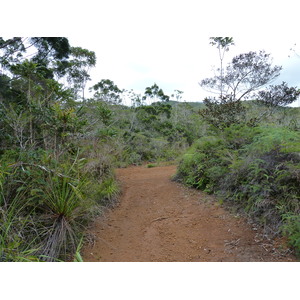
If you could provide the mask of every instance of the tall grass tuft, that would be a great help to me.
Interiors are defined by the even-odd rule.
[[[51,261],[72,260],[88,221],[99,211],[94,191],[88,188],[92,182],[95,186],[97,182],[92,175],[84,170],[86,159],[78,159],[78,154],[74,157],[69,156],[62,162],[48,155],[41,151],[39,154],[35,153],[34,162],[32,157],[24,157],[20,162],[18,157],[9,158],[1,161],[0,170],[0,261]],[[101,172],[102,181],[106,179],[107,173]]]
[[[36,243],[37,237],[35,225],[29,215],[25,215],[24,212],[25,205],[21,202],[22,195],[18,194],[7,206],[0,206],[0,261],[20,261],[18,262],[27,261],[39,261],[38,254],[39,249],[37,248]]]
[[[43,231],[44,240],[42,244],[42,254],[48,258],[45,260],[52,260],[61,256],[62,259],[67,259],[67,252],[75,253],[78,242],[78,232],[80,232],[82,228],[82,220],[91,203],[86,199],[82,192],[85,183],[84,183],[83,179],[75,179],[65,176],[52,175],[48,177],[44,192],[43,203],[44,212],[42,216],[44,230]]]

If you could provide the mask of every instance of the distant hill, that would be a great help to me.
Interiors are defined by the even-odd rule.
[[[200,109],[204,107],[204,106],[203,102],[191,102],[175,101],[172,100],[167,103],[173,106],[182,104],[186,104],[194,108]]]

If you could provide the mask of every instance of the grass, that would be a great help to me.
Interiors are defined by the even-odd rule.
[[[69,156],[62,162],[45,155],[41,150],[41,156],[35,152],[34,163],[26,158],[20,163],[0,164],[0,261],[71,261],[75,255],[79,261],[80,259],[78,250],[83,233],[88,223],[98,212],[100,204],[91,186],[95,185],[101,195],[111,201],[116,197],[118,190],[114,177],[102,165],[93,172],[88,172],[85,168],[87,159],[79,159],[77,154],[73,158]]]
[[[158,166],[159,165],[152,163],[150,163],[145,166],[148,168],[153,168]]]

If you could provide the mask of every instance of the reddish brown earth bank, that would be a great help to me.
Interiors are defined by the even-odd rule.
[[[184,262],[261,261],[295,261],[289,250],[280,240],[272,241],[263,237],[259,230],[248,224],[244,218],[235,215],[225,210],[210,196],[202,192],[187,188],[171,180],[171,176],[176,173],[176,166],[170,166],[150,168],[143,166],[115,170],[117,177],[121,184],[122,194],[118,205],[96,221],[89,233],[91,242],[86,245],[83,250],[83,261],[98,262],[164,262],[171,261]]]

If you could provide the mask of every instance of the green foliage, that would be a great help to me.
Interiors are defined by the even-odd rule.
[[[179,165],[176,177],[187,185],[218,194],[222,200],[243,210],[250,216],[263,225],[266,231],[278,233],[284,228],[286,235],[290,235],[291,243],[298,248],[300,245],[297,239],[299,237],[298,226],[295,218],[286,218],[287,215],[297,215],[300,211],[300,195],[299,191],[300,165],[300,133],[291,129],[271,126],[257,127],[250,127],[239,125],[233,125],[212,136],[207,136],[198,140],[183,157]]]
[[[80,253],[80,251],[83,245],[83,239],[82,237],[77,247],[74,257],[74,262],[84,262],[82,257]]]
[[[92,87],[90,90],[95,92],[94,94],[94,98],[98,100],[113,104],[120,104],[122,101],[121,95],[123,91],[119,89],[117,85],[111,80],[107,79],[103,79]]]
[[[54,61],[65,61],[70,53],[70,47],[68,39],[63,37],[36,37],[28,38],[15,37],[5,40],[0,37],[0,64],[5,68],[9,70],[11,66],[22,63],[26,57],[28,57],[27,49],[31,50],[30,56],[32,57],[31,60],[39,65],[39,67],[43,70],[45,77],[52,78],[57,71],[51,64]]]
[[[68,62],[62,61],[57,61],[58,69],[62,75],[66,75],[68,83],[73,84],[72,90],[74,91],[74,95],[77,99],[80,98],[79,91],[82,91],[82,99],[84,99],[84,89],[88,80],[90,80],[90,76],[88,70],[96,65],[96,56],[94,52],[80,47],[70,47],[70,57]]]
[[[153,168],[157,166],[156,164],[150,163],[151,164],[147,164],[147,168]]]
[[[19,188],[13,193],[7,190],[8,188],[13,187],[10,177],[14,175],[12,169],[7,165],[0,165],[0,261],[37,261],[39,260],[36,254],[37,246],[34,242],[37,238],[35,231],[34,233],[35,226],[32,220],[32,216],[24,211],[28,210],[23,199],[25,195],[22,182],[19,184]]]
[[[297,255],[300,256],[300,215],[298,214],[286,214],[285,216],[284,214],[285,225],[283,226],[283,230],[284,234],[289,237],[288,238],[290,243],[296,250]]]
[[[74,254],[80,261],[79,250],[83,232],[91,218],[101,211],[101,207],[115,200],[117,185],[111,171],[113,159],[112,148],[117,152],[123,147],[112,147],[112,140],[119,136],[120,128],[112,126],[115,114],[105,103],[76,103],[78,91],[84,88],[85,82],[89,79],[88,68],[96,64],[94,52],[77,47],[70,47],[66,38],[33,38],[29,39],[15,38],[7,40],[0,38],[0,62],[6,70],[6,75],[1,74],[0,79],[0,240],[0,261],[50,261],[73,260]],[[27,45],[32,42],[37,51],[30,60],[24,59]],[[59,78],[66,76],[69,85],[68,89],[53,78],[55,74]],[[93,105],[97,106],[95,110],[91,109],[97,117],[95,124],[88,109]]]
[[[259,91],[258,94],[258,99],[264,103],[266,105],[270,107],[275,106],[280,106],[280,105],[284,106],[293,103],[297,99],[300,94],[300,90],[296,87],[288,87],[287,83],[285,82],[284,82],[280,85],[273,86],[271,85],[267,90],[263,91]]]
[[[108,105],[102,102],[97,102],[96,105],[96,112],[98,116],[105,126],[107,126],[111,124],[112,120],[113,113],[111,109],[108,106]]]
[[[148,98],[156,100],[154,101],[159,101],[159,100],[163,101],[168,102],[170,97],[164,94],[163,90],[155,83],[150,87],[146,87],[145,92],[145,96],[144,94],[143,100],[145,100]]]
[[[233,99],[231,96],[222,96],[219,101],[215,99],[206,98],[204,101],[206,108],[198,112],[203,118],[209,124],[221,130],[234,124],[246,123],[245,114],[245,109],[241,101]]]
[[[219,156],[223,147],[223,140],[217,137],[213,136],[205,136],[198,140],[192,147],[187,154],[185,154],[182,161],[179,165],[178,170],[178,177],[183,179],[184,183],[190,186],[198,188],[198,189],[210,191],[210,188],[206,185],[210,184],[210,180],[214,177],[209,177],[214,174],[217,176],[212,180],[218,180],[218,176],[219,176],[222,169],[222,165],[217,171],[215,165],[222,164],[222,162]],[[214,149],[214,152],[211,150]]]
[[[84,100],[84,95],[79,96],[89,78],[88,70],[96,63],[94,52],[78,47],[71,47],[66,38],[34,38],[30,39],[14,38],[6,40],[0,37],[0,62],[6,73],[0,75],[0,261],[82,261],[80,254],[84,231],[89,222],[106,207],[116,204],[119,191],[112,168],[147,162],[149,168],[162,161],[173,161],[184,154],[178,168],[177,178],[186,184],[222,196],[225,202],[234,203],[275,231],[283,225],[294,246],[298,247],[298,220],[295,216],[299,214],[299,181],[300,175],[299,110],[277,107],[269,114],[269,108],[258,101],[251,103],[243,103],[236,98],[237,94],[226,97],[222,94],[227,84],[232,83],[236,93],[242,87],[247,89],[247,70],[252,74],[269,66],[268,55],[252,53],[237,56],[224,74],[221,55],[221,74],[216,80],[208,80],[205,85],[219,88],[221,92],[220,102],[206,101],[206,108],[199,104],[171,101],[157,85],[146,88],[144,96],[119,89],[110,79],[102,80],[92,88],[95,93],[92,99]],[[212,38],[212,42],[223,54],[233,42],[232,38]],[[282,87],[267,95],[272,101],[283,91],[294,93],[287,98],[290,102],[298,90]],[[35,43],[36,52],[30,60],[25,57],[27,43]],[[126,95],[131,99],[133,106],[129,108],[119,104]],[[254,75],[250,83],[258,85],[265,82]],[[270,68],[270,77],[276,77],[280,67]],[[64,78],[68,81],[68,86],[63,85],[53,78]],[[161,101],[144,106],[143,100],[148,100]],[[182,92],[176,91],[175,99],[180,100]],[[235,87],[236,80],[242,84]],[[76,101],[81,98],[85,101]]]
[[[243,150],[247,145],[252,144],[256,136],[257,137],[261,132],[263,130],[259,127],[250,127],[246,125],[242,124],[234,124],[229,127],[225,128],[224,127],[223,133],[220,134],[226,142],[226,145],[227,143],[229,149],[243,151]]]
[[[119,187],[114,178],[115,177],[108,177],[100,184],[99,184],[95,190],[95,194],[94,197],[97,201],[100,204],[107,207],[112,206],[116,201],[117,197],[119,194]]]
[[[250,152],[260,154],[266,153],[276,149],[280,152],[288,153],[293,152],[300,152],[300,145],[299,143],[300,139],[300,135],[298,131],[293,131],[287,128],[265,127],[261,127],[261,133],[256,136],[250,146],[249,145],[247,150]]]
[[[48,261],[61,260],[69,260],[76,251],[85,225],[95,213],[96,206],[103,205],[91,187],[96,185],[98,194],[101,194],[102,200],[106,197],[110,202],[115,194],[115,181],[113,177],[107,177],[108,173],[103,170],[104,164],[99,169],[92,172],[91,166],[87,169],[88,160],[79,157],[77,152],[73,157],[66,153],[59,161],[52,157],[52,152],[38,151],[19,153],[11,151],[2,155],[1,160],[0,204],[1,234],[0,248],[2,252],[2,260],[8,261],[31,260],[44,260]],[[10,163],[17,158],[17,163]],[[102,184],[98,184],[101,179]]]

